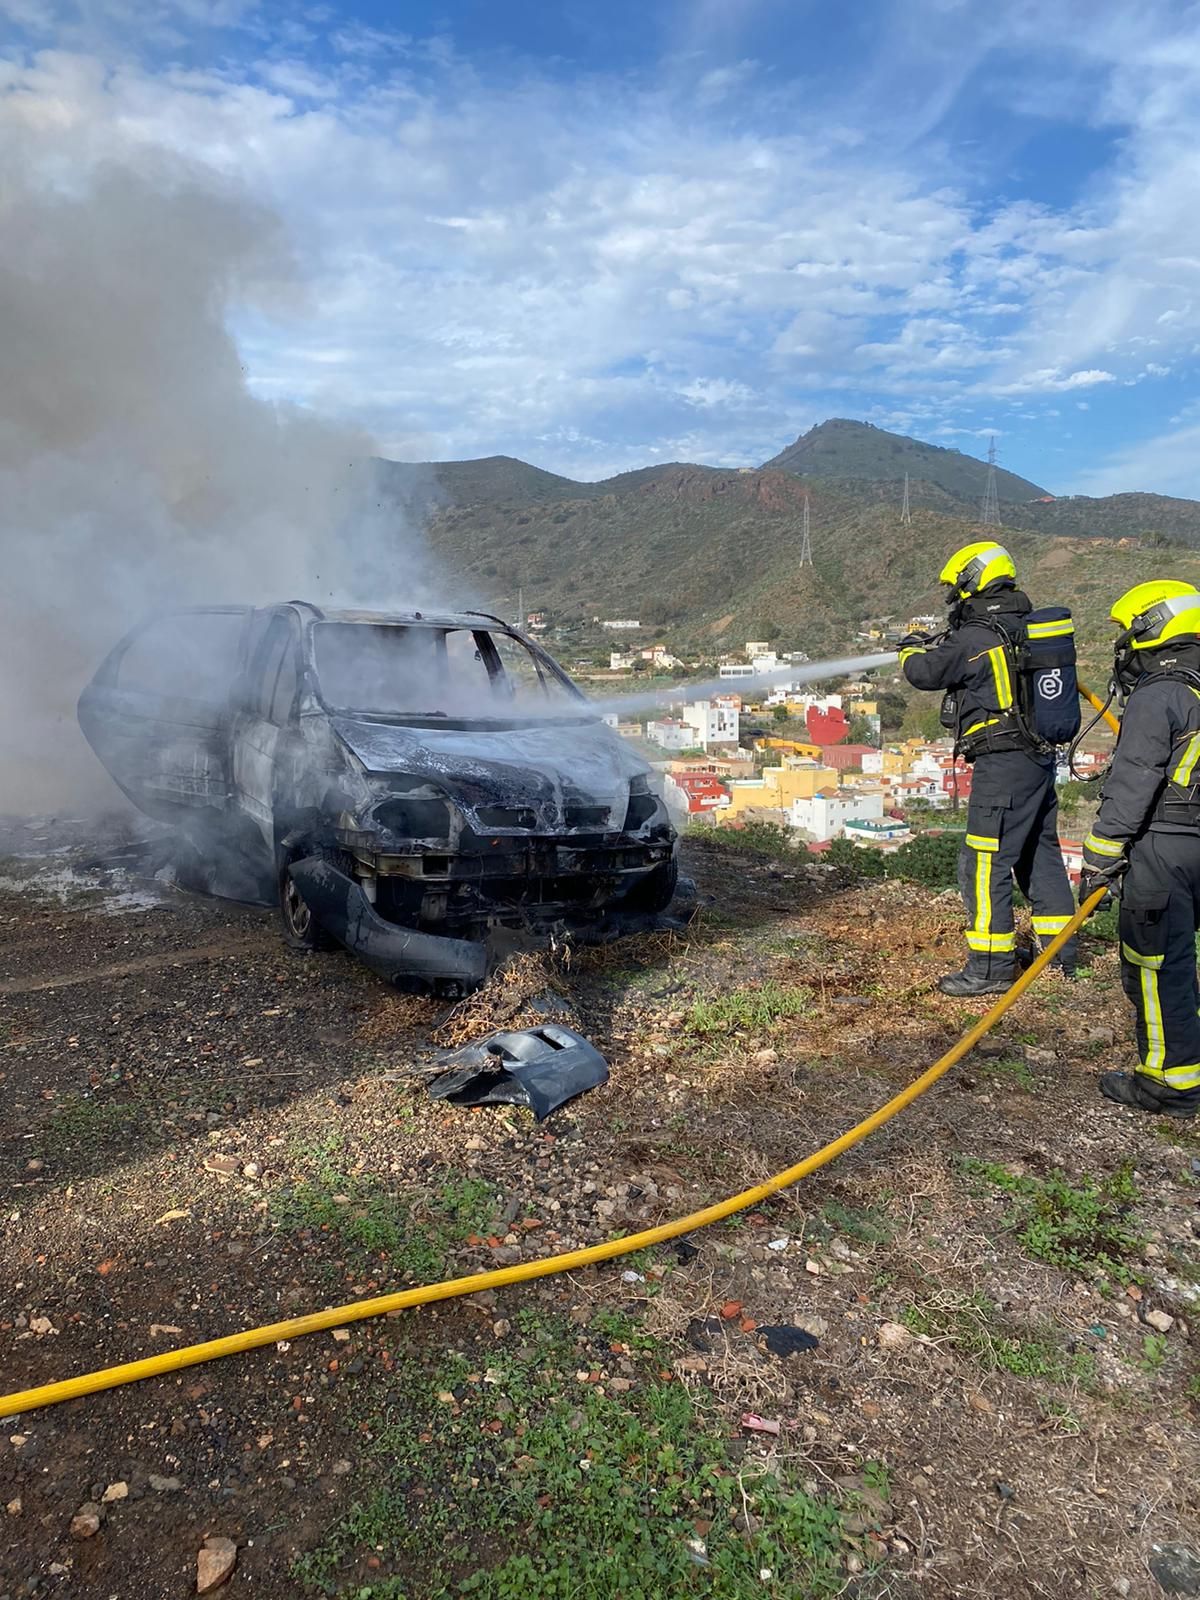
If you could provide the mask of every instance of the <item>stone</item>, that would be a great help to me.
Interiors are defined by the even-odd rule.
[[[244,1164],[242,1170],[243,1177],[252,1180],[258,1179],[262,1173],[262,1166],[257,1162],[251,1161]]]
[[[334,1463],[332,1469],[333,1476],[346,1476],[350,1474],[352,1470],[352,1465],[350,1461],[343,1459]]]
[[[18,1516],[22,1515],[22,1500],[20,1494],[6,1504],[6,1510],[9,1515]]]
[[[182,1487],[181,1481],[177,1478],[150,1473],[147,1480],[152,1489],[160,1493],[170,1493],[179,1491]]]
[[[1200,1596],[1200,1556],[1193,1550],[1181,1545],[1152,1545],[1148,1564],[1152,1575],[1167,1593],[1191,1596]]]
[[[237,1560],[237,1547],[233,1540],[223,1537],[208,1537],[197,1556],[197,1570],[196,1593],[200,1595],[211,1593],[221,1586],[232,1574]]]
[[[900,1324],[893,1322],[884,1322],[877,1331],[877,1340],[880,1347],[891,1350],[904,1349],[913,1342],[913,1335],[907,1328]]]
[[[101,1506],[93,1502],[85,1502],[71,1521],[69,1532],[71,1537],[78,1540],[85,1540],[94,1536],[99,1532],[104,1516]]]
[[[102,1503],[107,1504],[126,1499],[129,1493],[128,1483],[124,1481],[118,1481],[108,1485],[105,1489],[102,1496]]]
[[[203,1165],[208,1172],[223,1176],[233,1176],[238,1173],[240,1164],[236,1158],[230,1155],[216,1154],[206,1156]]]
[[[755,1066],[767,1066],[775,1063],[779,1060],[778,1053],[775,1049],[768,1047],[755,1051],[752,1057],[752,1061]]]
[[[1161,1309],[1154,1309],[1146,1312],[1144,1319],[1146,1324],[1162,1334],[1168,1333],[1174,1325],[1175,1319],[1172,1315]]]

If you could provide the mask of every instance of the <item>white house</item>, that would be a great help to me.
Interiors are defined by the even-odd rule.
[[[694,731],[693,745],[706,750],[715,745],[737,745],[739,739],[740,715],[737,707],[719,699],[692,701],[684,706],[680,719]]]
[[[609,670],[614,671],[623,671],[632,668],[635,658],[633,654],[629,654],[614,650],[610,652]]]
[[[823,842],[841,836],[851,822],[880,821],[883,817],[883,796],[879,793],[858,793],[844,790],[818,792],[814,797],[794,800],[789,813],[790,826],[808,833],[815,842]]]
[[[668,751],[679,751],[697,748],[698,742],[695,729],[686,722],[676,719],[662,719],[648,722],[646,728],[646,739]]]
[[[615,631],[629,631],[641,629],[641,621],[629,619],[616,619],[614,620],[605,620],[600,623],[602,628]]]

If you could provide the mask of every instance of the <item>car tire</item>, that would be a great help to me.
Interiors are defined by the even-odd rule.
[[[308,907],[291,877],[291,864],[315,856],[326,859],[340,870],[348,870],[349,859],[344,853],[320,847],[308,849],[301,847],[290,852],[281,866],[279,873],[279,907],[281,931],[285,945],[293,950],[310,952],[327,951],[337,947],[337,941],[321,925]]]
[[[668,861],[660,864],[643,876],[621,901],[621,909],[635,911],[651,915],[666,911],[675,897],[679,876],[679,861],[674,857]]]

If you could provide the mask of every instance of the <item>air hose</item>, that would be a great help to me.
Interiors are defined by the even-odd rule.
[[[1081,681],[1077,680],[1077,687],[1080,694],[1095,709],[1098,714],[1097,720],[1103,718],[1113,733],[1120,734],[1120,722],[1117,716],[1109,709],[1113,697],[1111,693],[1107,701],[1103,701]]]
[[[583,1268],[680,1237],[754,1206],[823,1168],[900,1113],[958,1063],[1020,998],[1108,893],[1102,888],[1091,895],[1016,981],[955,1045],[901,1092],[844,1134],[763,1183],[686,1216],[623,1238],[533,1261],[363,1300],[233,1334],[0,1397],[0,1416],[7,1417],[302,1336],[341,1327],[352,1322]]]

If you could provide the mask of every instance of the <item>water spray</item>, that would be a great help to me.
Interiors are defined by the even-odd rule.
[[[693,683],[674,683],[635,693],[589,701],[597,713],[619,715],[653,709],[666,702],[708,698],[722,694],[741,694],[787,685],[809,683],[894,664],[898,659],[897,651],[862,656],[803,663],[735,678],[719,678]]]

